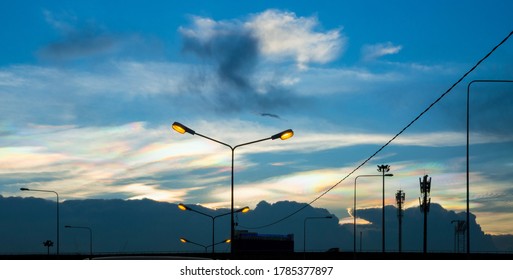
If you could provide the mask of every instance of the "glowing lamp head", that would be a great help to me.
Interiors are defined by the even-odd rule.
[[[225,243],[231,243],[231,239],[227,239],[226,241],[225,239]]]
[[[183,205],[185,204],[180,203],[179,205],[178,203],[178,208],[183,211],[188,210],[187,206]]]
[[[246,213],[250,211],[250,208],[246,206],[246,207],[243,208],[239,211],[242,213]]]
[[[187,239],[183,238],[180,238],[180,241],[183,243],[187,243],[188,242]]]
[[[292,129],[289,129],[279,133],[272,136],[271,137],[272,141],[273,140],[280,138],[282,140],[286,140],[290,138],[294,135],[294,133]]]
[[[184,128],[177,123],[176,122],[172,124],[172,129],[176,131],[181,134],[183,134],[187,131]]]
[[[171,127],[172,127],[172,129],[181,134],[188,133],[192,134],[193,136],[195,133],[195,131],[182,124],[178,122],[174,122]]]

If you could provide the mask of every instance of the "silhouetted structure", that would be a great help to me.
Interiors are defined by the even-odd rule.
[[[419,178],[420,186],[421,193],[422,199],[419,197],[420,206],[420,210],[424,213],[424,229],[423,248],[423,252],[427,254],[427,213],[429,212],[430,206],[430,197],[431,179],[430,177],[428,181],[428,175],[424,175],[423,179]]]
[[[401,252],[402,252],[402,225],[403,209],[402,207],[404,203],[405,199],[405,194],[402,190],[398,190],[396,194],[396,199],[398,210],[398,221],[399,227],[398,232],[399,230],[398,251]]]
[[[454,220],[450,222],[452,223],[456,223],[455,227],[454,240],[454,249],[455,253],[465,252],[465,240],[466,224],[465,220]]]
[[[285,235],[273,234],[261,234],[245,231],[236,231],[234,242],[232,244],[232,248],[233,252],[238,253],[256,252],[261,253],[269,252],[284,253],[290,253],[294,252],[294,235],[292,234]]]

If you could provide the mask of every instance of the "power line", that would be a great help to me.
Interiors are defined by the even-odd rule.
[[[410,127],[426,113],[437,103],[440,101],[484,61],[493,53],[513,35],[513,31],[511,31],[506,37],[489,52],[481,59],[469,70],[463,75],[450,87],[439,97],[433,102],[423,111],[409,123],[386,143],[382,146],[374,153],[354,169],[348,174],[335,184],[322,193],[310,202],[297,210],[280,219],[276,221],[263,226],[251,227],[239,226],[248,229],[259,229],[271,226],[281,222],[289,218],[303,210],[307,207],[310,206],[325,195],[347,179],[349,177],[366,164],[386,147],[397,138],[405,131]]]

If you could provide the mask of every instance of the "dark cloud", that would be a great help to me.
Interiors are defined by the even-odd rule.
[[[211,219],[190,211],[180,211],[175,204],[148,200],[89,199],[85,200],[67,200],[60,204],[60,225],[88,226],[92,228],[94,235],[94,251],[130,253],[135,252],[150,252],[203,251],[203,248],[180,243],[179,238],[184,237],[201,244],[209,245],[211,241]],[[305,223],[306,217],[319,217],[332,216],[332,219],[310,220],[306,223],[307,241],[307,250],[326,250],[337,247],[342,251],[352,251],[353,245],[352,224],[339,225],[338,219],[325,209],[316,208],[292,201],[283,201],[271,204],[262,200],[250,213],[236,215],[236,221],[241,229],[246,229],[253,232],[279,234],[294,234],[295,251],[303,251]],[[55,240],[55,201],[37,198],[5,197],[0,196],[0,219],[2,223],[0,254],[21,253],[46,253],[46,249],[41,243],[46,240]],[[428,246],[429,250],[451,252],[454,247],[454,226],[451,221],[464,219],[464,213],[457,213],[443,209],[440,205],[433,204],[428,217],[429,228]],[[422,215],[418,208],[405,209],[403,224],[403,250],[408,251],[422,251]],[[380,209],[360,209],[359,216],[371,222],[371,225],[359,225],[357,230],[363,233],[363,249],[369,251],[379,251],[381,247]],[[87,236],[82,233],[61,228],[61,253],[79,253],[88,254],[89,246]],[[484,234],[476,221],[476,217],[471,215],[472,251],[496,251],[490,236]],[[396,207],[386,206],[387,251],[397,250],[397,226]],[[225,240],[229,235],[229,216],[216,218],[215,229],[215,240]],[[196,205],[188,205],[196,210],[213,216],[228,213],[228,209],[213,210]],[[288,219],[268,227],[257,229],[250,228],[268,224],[305,206],[303,210]],[[218,245],[217,249],[221,252],[229,251],[228,245]]]
[[[427,239],[428,251],[454,251],[454,225],[451,221],[458,220],[465,220],[466,216],[464,212],[456,213],[456,212],[444,209],[441,205],[432,202],[428,216],[428,234]],[[404,210],[402,230],[403,240],[402,247],[404,251],[423,251],[423,214],[418,207],[413,207]],[[364,235],[364,249],[369,250],[381,250],[382,214],[381,209],[373,208],[371,209],[362,209],[357,212],[359,217],[370,222],[370,225],[364,225],[358,226]],[[484,251],[497,250],[494,245],[491,236],[484,233],[476,220],[476,215],[470,214],[471,244],[471,251]],[[386,249],[393,251],[398,251],[398,227],[397,208],[393,206],[386,206],[385,211]]]
[[[276,115],[277,114],[265,113],[260,113],[260,115],[264,117],[268,117],[272,118],[281,119],[280,116]]]
[[[41,49],[39,53],[42,58],[54,60],[65,60],[85,57],[93,55],[100,54],[112,51],[119,43],[119,38],[109,34],[101,34],[94,30],[89,30],[80,30],[67,35],[59,41],[51,43],[47,46]]]
[[[262,54],[259,49],[260,42],[257,37],[248,30],[243,28],[236,24],[219,24],[218,29],[210,30],[208,35],[198,35],[197,26],[190,29],[180,28],[183,40],[183,52],[191,54],[206,62],[207,67],[211,67],[214,74],[214,80],[209,80],[206,76],[210,71],[199,71],[191,75],[186,87],[192,92],[202,92],[205,84],[208,83],[208,90],[214,91],[206,93],[202,98],[202,102],[217,111],[228,112],[253,111],[287,107],[295,104],[300,100],[285,87],[280,84],[279,79],[275,78],[263,81],[258,77],[262,73],[259,68],[263,60]]]
[[[258,62],[259,53],[258,48],[258,41],[249,32],[233,29],[213,36],[207,40],[182,33],[184,36],[183,48],[185,52],[190,52],[202,58],[212,62],[215,66],[217,75],[220,81],[225,85],[234,89],[244,91],[251,89],[251,85],[250,78]]]
[[[146,57],[156,57],[161,55],[162,51],[162,47],[159,41],[152,38],[143,38],[137,34],[120,34],[111,32],[93,20],[83,22],[78,20],[76,17],[68,14],[58,15],[48,11],[44,11],[45,20],[59,35],[58,39],[41,48],[38,52],[39,57],[46,60],[60,62],[77,60],[89,58],[102,58],[108,56],[116,56],[121,55],[125,56]]]

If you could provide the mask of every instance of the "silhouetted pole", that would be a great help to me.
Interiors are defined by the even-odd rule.
[[[56,191],[46,190],[33,189],[25,188],[20,188],[21,191],[29,191],[42,192],[53,193],[56,195],[57,211],[57,215],[56,213],[57,219],[57,224],[56,228],[57,242],[56,241],[57,247],[56,245],[57,251],[57,255],[59,255],[60,254],[59,245],[60,236],[59,231],[60,233],[59,220],[60,220],[59,216],[59,195]]]
[[[353,214],[353,236],[353,252],[356,253],[356,244],[357,220],[357,190],[357,183],[357,179],[361,177],[378,177],[383,175],[381,175],[359,175],[355,177],[354,184],[354,192],[353,199],[354,197]],[[384,175],[385,176],[390,177],[394,175],[389,173]]]
[[[383,179],[382,198],[382,251],[384,254],[385,250],[385,173],[390,171],[390,166],[388,165],[378,165],[378,172],[382,172]]]
[[[75,226],[65,225],[65,228],[78,229],[85,229],[89,231],[89,238],[90,256],[92,259],[93,255],[93,240],[92,229],[89,227]]]
[[[323,216],[321,217],[306,217],[304,220],[304,234],[303,239],[304,239],[303,249],[304,255],[306,252],[306,224],[307,220],[314,219],[330,219],[333,217],[331,216]]]
[[[470,134],[469,136],[470,128],[469,120],[470,118],[470,102],[469,98],[470,94],[470,88],[473,83],[513,83],[513,80],[474,80],[469,83],[467,87],[466,118],[466,126],[467,130],[466,135],[466,166],[466,212],[466,251],[468,255],[470,252],[470,217],[469,196],[469,152]]]
[[[427,253],[427,213],[429,212],[430,206],[430,197],[431,179],[430,177],[428,181],[428,175],[424,175],[423,179],[419,178],[421,194],[422,198],[422,201],[420,197],[419,198],[420,205],[420,209],[424,214],[424,228],[423,249],[423,253]]]
[[[399,235],[399,243],[398,248],[400,254],[402,251],[402,223],[403,211],[402,207],[404,203],[405,199],[405,194],[402,190],[398,190],[398,191],[396,194],[396,200],[398,209],[398,213]]]

